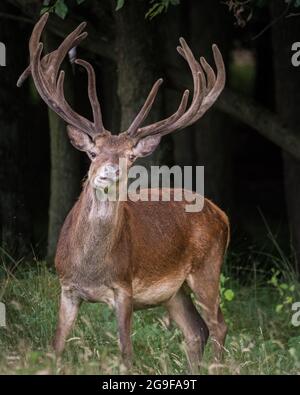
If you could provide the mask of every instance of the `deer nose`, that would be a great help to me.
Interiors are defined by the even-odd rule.
[[[112,164],[106,164],[103,170],[103,176],[109,178],[118,177],[120,174],[120,170],[118,165]]]

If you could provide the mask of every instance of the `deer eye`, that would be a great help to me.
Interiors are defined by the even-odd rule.
[[[93,159],[96,157],[96,153],[93,152],[89,152],[89,156]]]

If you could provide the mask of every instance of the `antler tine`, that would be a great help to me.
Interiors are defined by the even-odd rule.
[[[137,135],[139,139],[143,137],[145,137],[151,134],[157,134],[161,132],[166,129],[168,125],[173,123],[181,117],[184,113],[186,109],[188,101],[189,94],[189,90],[185,90],[184,94],[183,95],[179,106],[176,112],[174,113],[169,117],[156,123],[155,124],[155,131],[154,129],[154,125],[149,125],[142,128],[138,128]]]
[[[56,80],[58,72],[62,62],[67,54],[71,48],[76,47],[83,40],[87,37],[88,33],[83,31],[87,25],[86,22],[82,22],[75,30],[68,35],[56,50],[52,52],[51,57],[51,62],[53,69],[52,79]]]
[[[46,24],[49,17],[49,13],[46,13],[42,15],[42,16],[39,20],[35,25],[32,32],[29,43],[29,50],[31,58],[33,56],[40,41],[41,37],[41,35],[44,29]]]
[[[82,130],[87,134],[89,134],[92,138],[96,135],[96,130],[93,123],[74,111],[70,106],[66,100],[64,96],[64,80],[65,72],[62,70],[60,73],[57,83],[57,92],[55,96],[52,97],[57,100],[49,99],[49,106],[61,116],[65,121],[73,126]]]
[[[47,97],[45,94],[44,89],[40,88],[43,86],[43,80],[40,73],[40,64],[41,56],[43,49],[43,44],[41,43],[40,42],[31,57],[31,71],[35,84],[36,88],[38,92],[42,98],[46,103],[48,102]],[[48,89],[46,84],[46,93],[49,93]]]
[[[193,78],[194,86],[194,90],[193,99],[188,111],[185,112],[187,104],[188,99],[189,91],[185,91],[182,98],[181,103],[177,111],[167,119],[139,129],[137,137],[141,138],[151,134],[159,134],[163,135],[169,133],[173,130],[173,125],[177,125],[177,122],[184,122],[186,118],[193,117],[196,113],[198,109],[202,102],[204,96],[203,91],[205,87],[206,83],[204,75],[200,65],[197,67],[196,61],[190,49],[186,43],[184,39],[180,38],[180,42],[182,46],[177,48],[178,52],[187,60],[191,70]]]
[[[30,38],[29,45],[29,49],[30,55],[34,53],[39,44],[42,32],[47,22],[49,15],[48,13],[45,13],[35,25]],[[17,87],[21,87],[24,82],[31,74],[31,65],[29,65],[24,71],[19,78],[17,82]],[[45,56],[43,60],[45,60],[52,54],[49,54]]]
[[[19,79],[17,85],[20,86],[31,73],[36,87],[41,97],[50,108],[54,111],[69,124],[89,135],[93,138],[97,135],[108,133],[103,126],[100,107],[96,92],[96,83],[94,70],[91,65],[83,61],[77,62],[87,69],[88,75],[88,93],[93,112],[93,122],[76,113],[69,105],[64,96],[64,71],[60,71],[58,79],[57,77],[61,64],[66,55],[69,50],[80,43],[83,39],[87,37],[87,33],[83,31],[86,26],[85,22],[81,23],[74,31],[70,33],[57,49],[41,58],[43,45],[40,41],[41,35],[47,21],[49,14],[44,14],[40,19],[34,28],[30,41],[30,55],[31,61],[30,65],[23,73]]]
[[[90,63],[81,59],[78,59],[74,62],[79,65],[80,65],[85,68],[88,74],[88,94],[90,103],[92,108],[93,116],[95,127],[95,129],[102,133],[107,133],[107,132],[104,127],[102,119],[101,107],[97,96],[96,87],[96,78],[94,70]]]
[[[193,98],[189,108],[186,112],[187,97],[183,97],[179,112],[180,116],[178,118],[178,111],[170,117],[165,120],[146,126],[139,128],[136,134],[138,139],[146,136],[158,134],[162,136],[169,133],[186,127],[197,121],[212,105],[216,100],[224,88],[226,77],[225,68],[222,56],[218,48],[215,44],[212,47],[217,70],[217,76],[212,68],[202,56],[199,63],[195,58],[191,50],[184,39],[180,37],[180,46],[177,47],[177,51],[187,62],[192,74],[194,89]],[[184,110],[182,111],[183,106]]]
[[[205,87],[205,78],[202,70],[200,66],[198,67],[193,55],[186,43],[184,39],[180,39],[182,46],[177,48],[179,52],[188,62],[192,72],[195,90],[194,91],[193,100],[189,110],[185,113],[189,95],[189,91],[187,89],[183,94],[181,102],[176,112],[169,117],[163,120],[141,128],[137,128],[134,124],[137,119],[138,126],[144,121],[150,110],[156,95],[154,96],[150,106],[147,105],[152,92],[155,86],[152,89],[141,111],[133,123],[127,131],[128,134],[140,138],[144,137],[150,134],[157,134],[169,129],[177,121],[186,115],[186,117],[195,115],[202,101],[204,96],[201,92],[201,87]],[[144,107],[148,110],[143,113],[143,117],[139,117]]]
[[[130,136],[134,136],[138,129],[149,113],[152,107],[158,92],[160,86],[163,82],[163,79],[160,79],[155,82],[145,102],[140,111],[133,121],[129,128],[127,130],[127,134]]]
[[[202,67],[206,74],[207,78],[207,90],[210,91],[212,91],[211,90],[215,84],[216,80],[216,77],[213,69],[209,64],[204,57],[200,57],[200,62]]]
[[[86,26],[86,22],[82,22],[73,32],[71,32],[61,44],[59,48],[44,56],[41,61],[42,65],[46,67],[51,63],[54,71],[51,75],[52,80],[55,81],[61,64],[68,51],[72,48],[77,46],[81,41],[87,37],[87,33],[81,33]],[[31,59],[34,54],[37,47],[40,41],[41,35],[48,19],[49,14],[45,13],[40,19],[35,26],[30,39],[29,48]],[[24,82],[31,74],[31,66],[29,65],[21,75],[16,83],[19,88]]]
[[[91,136],[95,135],[92,122],[86,119],[73,111],[66,101],[63,93],[64,71],[61,71],[57,83],[56,81],[52,83],[48,80],[46,80],[42,71],[41,59],[41,55],[43,48],[43,44],[39,42],[38,48],[32,59],[31,66],[31,70],[35,85],[41,97],[49,107],[68,123],[82,130]]]
[[[208,63],[203,61],[204,58],[200,60],[203,66],[207,68],[206,70],[208,82],[208,92],[205,96],[202,104],[198,110],[194,118],[190,120],[187,126],[195,122],[204,115],[204,114],[214,103],[217,99],[221,93],[225,86],[226,76],[225,67],[222,55],[216,44],[213,44],[212,48],[215,62],[217,69],[217,78],[211,67]]]
[[[31,66],[29,65],[20,76],[17,81],[16,85],[19,89],[22,86],[25,81],[31,74]]]
[[[196,61],[190,49],[183,38],[181,38],[180,42],[182,46],[177,48],[178,52],[186,59],[191,69],[195,88],[194,91],[192,103],[188,111],[185,113],[189,92],[184,92],[180,106],[176,112],[165,120],[157,122],[151,125],[137,129],[136,127],[132,128],[133,124],[137,120],[139,125],[144,121],[150,110],[156,95],[154,97],[150,107],[147,103],[155,86],[155,84],[146,101],[144,106],[147,110],[144,115],[140,120],[140,114],[143,108],[127,132],[130,136],[135,135],[140,138],[150,134],[157,134],[170,129],[175,122],[180,120],[185,121],[185,118],[193,117],[197,112],[201,104],[204,97],[204,90],[203,88],[201,94],[201,87],[205,88],[206,84],[204,75],[200,65]],[[185,111],[182,111],[183,107]]]
[[[226,78],[226,74],[224,61],[221,53],[217,45],[213,43],[212,49],[213,51],[214,59],[217,69],[217,77],[213,88],[210,92],[210,95],[215,97],[216,96],[215,100],[219,95],[224,88],[225,86]]]
[[[202,69],[200,65],[196,60],[191,50],[184,39],[180,38],[180,42],[181,46],[177,46],[177,51],[187,62],[189,66],[192,73],[193,82],[194,86],[193,100],[191,106],[192,107],[196,99],[199,94],[204,95],[204,93],[206,89],[206,80]],[[197,75],[199,72],[201,79],[201,84],[202,92],[200,92],[197,88]]]

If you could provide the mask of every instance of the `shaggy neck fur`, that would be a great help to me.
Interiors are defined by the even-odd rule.
[[[80,211],[81,215],[78,217],[77,228],[80,232],[81,244],[83,244],[86,251],[93,251],[93,254],[101,245],[101,250],[106,251],[110,250],[118,237],[122,222],[123,216],[123,206],[121,201],[110,201],[103,191],[93,189],[88,181],[84,186],[82,193],[79,200]],[[84,238],[84,243],[81,242]]]

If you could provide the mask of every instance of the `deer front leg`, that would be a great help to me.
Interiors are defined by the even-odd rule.
[[[132,353],[131,330],[132,317],[133,311],[132,296],[131,292],[125,289],[117,289],[115,292],[115,303],[119,335],[120,347],[123,362],[128,369],[130,369],[132,365]]]
[[[56,356],[60,355],[64,349],[66,339],[70,332],[77,315],[81,301],[72,291],[66,290],[62,288],[60,304],[59,315],[57,327],[55,336],[53,344]]]

